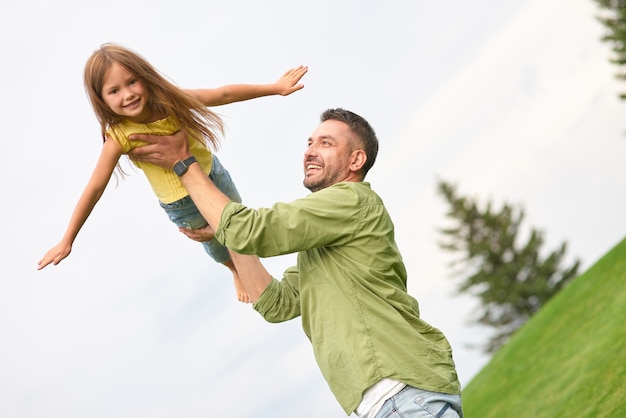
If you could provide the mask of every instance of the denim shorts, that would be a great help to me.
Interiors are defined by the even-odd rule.
[[[191,229],[201,228],[209,224],[203,217],[189,195],[187,196],[179,200],[168,204],[160,203],[171,221],[178,226]],[[213,159],[212,168],[209,177],[218,188],[233,201],[241,202],[242,200],[238,191],[227,170],[222,166],[217,157],[213,154]],[[205,250],[216,262],[223,263],[229,260],[230,256],[227,249],[221,244],[217,240],[213,240],[201,243]]]
[[[456,395],[427,391],[406,385],[402,390],[392,397],[387,399],[374,418],[463,418],[463,415],[460,395]]]

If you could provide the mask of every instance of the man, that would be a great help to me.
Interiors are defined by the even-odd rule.
[[[381,199],[364,180],[377,155],[379,142],[367,120],[344,109],[329,109],[322,114],[320,124],[311,135],[304,156],[304,186],[314,193],[290,203],[277,203],[270,208],[255,210],[227,199],[203,173],[188,151],[184,133],[169,137],[136,136],[151,144],[134,150],[133,158],[176,170],[203,216],[214,229],[217,240],[236,253],[255,255],[259,257],[234,255],[234,261],[255,309],[269,322],[280,322],[301,316],[303,329],[311,342],[317,362],[333,393],[347,414],[354,412],[361,417],[462,417],[460,388],[449,343],[441,332],[420,319],[418,303],[406,291],[406,270],[394,239],[394,227]],[[281,281],[270,276],[257,258],[298,252],[298,265],[286,270]]]

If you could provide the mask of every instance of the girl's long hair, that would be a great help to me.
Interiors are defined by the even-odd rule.
[[[219,148],[219,138],[215,132],[223,134],[224,128],[223,122],[219,116],[210,110],[202,103],[184,92],[163,76],[144,58],[138,54],[124,47],[111,43],[105,43],[91,55],[85,66],[84,75],[84,81],[85,89],[101,127],[101,135],[105,142],[105,133],[108,128],[122,121],[122,117],[111,111],[102,98],[102,89],[106,73],[115,61],[123,66],[143,83],[148,95],[148,106],[156,113],[173,117],[180,126],[197,133],[200,140],[214,149]]]

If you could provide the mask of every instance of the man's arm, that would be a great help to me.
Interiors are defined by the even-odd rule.
[[[188,170],[181,178],[183,184],[189,193],[193,201],[207,222],[217,231],[221,218],[222,212],[231,199],[220,191],[204,172],[199,164],[195,163],[190,166]]]
[[[196,206],[207,221],[214,229],[218,228],[223,210],[230,199],[219,190],[203,171],[198,163],[191,165],[186,173],[181,178],[183,183],[190,195]],[[231,258],[237,270],[237,273],[250,299],[251,303],[255,304],[258,300],[260,296],[270,283],[272,278],[262,264],[256,255],[241,255],[234,252],[230,251]]]
[[[130,155],[132,159],[147,162],[157,165],[163,168],[170,169],[179,161],[185,160],[191,156],[188,145],[186,132],[182,130],[170,136],[147,135],[141,134],[132,135],[131,140],[145,141],[149,144],[132,149]],[[186,173],[181,176],[181,180],[200,212],[214,230],[218,228],[223,210],[228,203],[230,199],[219,190],[203,171],[199,164],[195,163],[190,165]],[[252,303],[255,303],[271,281],[271,277],[256,255],[240,255],[231,251],[231,256]]]
[[[133,160],[151,163],[166,169],[172,169],[176,163],[191,157],[186,133],[183,129],[170,136],[164,136],[141,134],[131,134],[131,141],[143,141],[149,144],[134,148],[129,154]],[[222,193],[205,174],[199,164],[195,163],[190,165],[186,173],[181,176],[181,180],[200,212],[211,226],[216,230],[219,224],[223,209],[230,200],[227,196]]]

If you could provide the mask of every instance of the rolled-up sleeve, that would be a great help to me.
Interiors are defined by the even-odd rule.
[[[287,203],[281,202],[275,204],[270,208],[252,209],[236,202],[229,202],[223,210],[215,238],[229,249],[241,254],[254,254],[260,257],[267,257],[304,251],[314,248],[341,245],[351,241],[359,225],[360,209],[357,195],[345,185],[339,184]]]
[[[273,277],[268,286],[261,295],[253,307],[266,321],[274,323],[286,321],[301,315],[299,292],[299,274],[297,268],[294,266],[285,271],[282,282]]]

